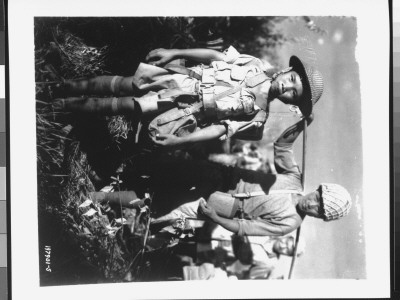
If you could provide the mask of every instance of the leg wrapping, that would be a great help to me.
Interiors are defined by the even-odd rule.
[[[133,99],[131,97],[111,98],[78,97],[77,97],[71,97],[63,99],[56,99],[53,103],[53,109],[57,111],[73,112],[74,113],[88,114],[107,115],[107,116],[121,114],[133,114],[135,111],[135,107]]]
[[[71,95],[102,95],[104,96],[109,95],[120,96],[129,95],[133,95],[132,79],[130,77],[112,76],[97,76],[97,77],[86,79],[69,80],[65,80],[64,85],[66,92]]]

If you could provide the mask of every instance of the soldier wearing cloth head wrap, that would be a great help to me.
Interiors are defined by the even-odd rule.
[[[124,114],[133,116],[148,123],[148,132],[154,143],[161,146],[187,146],[202,141],[214,139],[225,139],[233,136],[248,140],[258,140],[262,138],[264,125],[268,116],[268,105],[276,98],[287,104],[297,105],[305,117],[311,113],[313,106],[321,96],[323,88],[322,76],[319,72],[301,62],[296,56],[292,56],[289,62],[289,68],[269,76],[268,72],[272,67],[266,62],[252,56],[240,54],[232,46],[222,53],[208,49],[159,49],[151,51],[146,58],[151,64],[141,63],[132,77],[110,76],[101,76],[89,79],[73,80],[64,80],[63,85],[64,91],[71,95],[115,95],[111,98],[97,97],[81,97],[58,99],[52,104],[55,110],[106,115]],[[189,69],[167,63],[177,59],[189,59],[202,64]]]
[[[195,218],[202,215],[232,232],[242,235],[260,235],[279,236],[287,234],[297,229],[301,224],[306,215],[329,221],[338,219],[348,214],[351,206],[351,198],[347,190],[338,184],[326,183],[320,184],[317,189],[305,195],[302,194],[301,175],[299,168],[294,160],[293,151],[293,143],[304,128],[304,124],[302,120],[287,129],[278,139],[274,145],[275,156],[274,161],[278,174],[267,174],[254,171],[235,168],[228,172],[221,174],[221,178],[229,181],[227,188],[220,187],[208,196],[206,195],[198,200],[184,204],[166,215],[155,220],[154,226],[175,218],[186,217]],[[188,177],[192,171],[188,170],[184,176]],[[208,166],[210,175],[212,166]],[[308,120],[312,122],[312,114]],[[179,175],[174,174],[175,178]]]

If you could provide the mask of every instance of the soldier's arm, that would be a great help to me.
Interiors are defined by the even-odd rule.
[[[277,140],[276,143],[283,143],[288,144],[293,143],[304,129],[304,124],[305,124],[304,120],[300,120],[300,121],[291,126],[285,130]],[[313,120],[313,114],[311,114],[307,119],[307,126],[310,125]]]
[[[237,234],[239,230],[239,223],[237,220],[233,219],[228,219],[217,215],[217,218],[212,221],[221,226],[227,230]]]
[[[153,138],[153,142],[158,145],[170,147],[185,146],[193,145],[193,144],[210,140],[217,139],[226,133],[226,127],[223,125],[216,124],[218,125],[212,125],[196,131],[186,136],[182,137],[178,137],[171,134],[167,134],[159,135]]]
[[[215,209],[208,205],[206,201],[204,199],[200,201],[199,208],[200,212],[210,219],[210,220],[228,230],[234,233],[238,233],[239,231],[239,224],[237,220],[232,219],[228,219],[220,216],[216,213]]]
[[[280,236],[292,231],[297,225],[292,226],[293,220],[287,220],[276,224],[273,220],[251,219],[253,220],[241,219],[229,219],[218,215],[213,207],[207,204],[206,200],[201,200],[199,206],[199,211],[215,223],[236,234],[241,235],[276,236]]]
[[[184,59],[191,60],[198,63],[209,64],[213,61],[224,60],[225,55],[221,52],[215,50],[209,49],[200,49],[202,48],[194,49],[164,49],[160,48],[151,51],[146,57],[146,61],[157,66],[162,66],[173,60],[182,58]]]

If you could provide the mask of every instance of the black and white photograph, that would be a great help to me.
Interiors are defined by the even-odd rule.
[[[359,1],[327,10],[287,1],[288,10],[271,8],[277,1],[249,1],[249,12],[239,7],[226,9],[204,2],[211,9],[182,8],[179,1],[168,4],[152,1],[142,7],[138,3],[116,8],[112,3],[86,1],[60,2],[60,8],[42,0],[38,9],[20,0],[10,6],[10,28],[22,34],[10,34],[10,95],[12,228],[13,294],[17,293],[24,276],[32,293],[48,298],[90,295],[126,299],[149,298],[237,298],[365,296],[372,282],[383,287],[375,293],[384,296],[389,284],[389,240],[388,133],[385,125],[388,121],[388,48],[387,7],[372,0],[364,7],[375,12],[375,18],[357,10]],[[11,17],[23,8],[27,17],[18,29]]]

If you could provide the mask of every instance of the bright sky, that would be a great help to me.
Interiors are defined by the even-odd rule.
[[[314,189],[322,182],[339,183],[348,189],[353,199],[353,206],[349,215],[342,220],[328,223],[310,218],[306,219],[302,227],[302,237],[306,239],[307,245],[306,253],[297,262],[293,278],[365,278],[365,246],[363,225],[362,180],[362,146],[360,86],[358,65],[355,59],[355,50],[357,39],[357,20],[350,18],[325,17],[321,18],[312,18],[315,24],[326,31],[326,34],[317,34],[307,29],[303,20],[292,22],[285,22],[283,28],[288,34],[294,37],[306,37],[316,52],[318,69],[323,73],[325,86],[323,95],[314,110],[315,114],[315,119],[308,131],[308,139],[306,192]],[[288,46],[281,48],[281,57],[285,63],[292,54],[297,53],[296,46]],[[295,151],[298,157],[297,161],[301,162],[302,145],[300,141]]]

